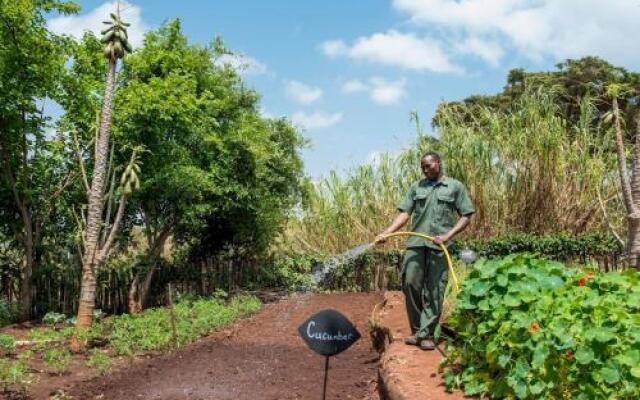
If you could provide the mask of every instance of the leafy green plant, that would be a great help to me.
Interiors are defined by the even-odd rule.
[[[45,362],[52,372],[59,374],[66,372],[72,360],[72,354],[68,349],[64,348],[53,348],[46,351],[43,358]]]
[[[0,298],[0,327],[6,325],[10,324],[16,321],[18,313],[16,305],[8,302],[5,298]]]
[[[217,299],[196,299],[184,298],[174,306],[176,333],[175,341],[180,346],[191,342],[215,329],[228,325],[239,318],[257,312],[261,306],[260,300],[252,296],[238,296],[227,302]],[[114,317],[112,321],[110,340],[111,345],[116,353],[120,355],[132,355],[148,351],[163,350],[172,347],[174,342],[170,311],[166,309],[150,309],[139,315],[125,315]]]
[[[461,241],[460,247],[468,247],[476,251],[481,255],[489,258],[496,257],[503,257],[513,253],[524,252],[532,252],[557,260],[571,260],[611,254],[619,254],[622,250],[620,243],[611,234],[599,232],[591,232],[579,235],[567,233],[560,233],[549,235],[539,235],[528,233],[514,233],[488,239],[480,239]]]
[[[12,351],[15,347],[15,341],[13,337],[14,336],[8,335],[0,334],[0,349],[4,349],[6,351]]]
[[[26,393],[27,388],[33,383],[35,382],[35,378],[33,374],[29,372],[26,362],[22,360],[12,361],[4,358],[0,358],[0,385],[5,392],[12,391],[16,391],[22,393]]]
[[[110,357],[103,351],[98,349],[92,349],[89,353],[89,357],[86,363],[86,365],[97,370],[100,375],[104,375],[110,371],[112,366],[112,361]]]
[[[634,399],[640,396],[640,320],[640,277],[634,272],[601,274],[576,268],[567,268],[562,263],[541,259],[529,254],[515,254],[501,259],[479,261],[466,280],[457,301],[457,308],[448,322],[460,336],[448,346],[448,356],[443,363],[446,372],[446,382],[449,388],[463,387],[467,395],[487,395],[497,398],[537,399],[542,398],[603,399],[612,398]]]
[[[43,324],[52,325],[60,324],[64,322],[65,322],[66,318],[67,317],[63,314],[54,312],[47,312],[42,319]]]
[[[52,342],[61,342],[71,337],[73,333],[73,327],[68,326],[61,329],[56,329],[48,327],[35,328],[30,331],[27,336],[29,340],[36,342],[35,347],[36,350],[44,350],[50,347]]]

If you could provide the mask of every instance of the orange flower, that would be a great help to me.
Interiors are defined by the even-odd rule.
[[[585,276],[586,277],[581,277],[578,281],[579,286],[585,286],[587,282],[587,277]]]
[[[538,323],[537,322],[533,322],[530,327],[529,330],[529,332],[533,334],[537,333],[540,329],[540,327]]]
[[[594,276],[594,272],[592,271],[588,271],[587,274],[586,274],[588,278],[592,278]]]
[[[572,350],[568,350],[565,355],[568,360],[572,360],[574,356],[574,354]]]

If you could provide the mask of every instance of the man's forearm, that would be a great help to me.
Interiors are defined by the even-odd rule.
[[[392,222],[382,233],[383,234],[387,234],[395,232],[406,224],[410,218],[409,214],[405,212],[401,212],[396,216]]]
[[[458,219],[457,223],[455,225],[447,234],[447,241],[451,240],[455,236],[466,228],[470,221],[470,216],[462,216],[462,217]]]

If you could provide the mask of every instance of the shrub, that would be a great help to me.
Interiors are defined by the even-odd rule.
[[[12,351],[15,347],[15,342],[13,337],[9,335],[0,334],[0,349],[4,349],[6,351]]]
[[[25,394],[27,389],[35,380],[34,375],[29,372],[26,362],[22,360],[12,361],[4,358],[0,358],[0,385],[5,392],[13,391]]]
[[[0,327],[16,322],[18,313],[16,305],[8,302],[5,298],[0,298]]]
[[[498,260],[478,262],[463,284],[463,289],[457,299],[457,309],[448,322],[460,336],[448,346],[448,357],[442,362],[447,371],[445,378],[448,388],[463,387],[467,395],[487,395],[497,398],[537,399],[542,398],[603,399],[612,397],[634,399],[640,397],[640,320],[640,279],[635,272],[601,274],[567,267],[560,263],[537,258],[528,254],[516,254]]]
[[[55,312],[47,312],[42,319],[42,323],[49,325],[54,325],[64,323],[67,317],[63,314]]]
[[[68,349],[64,348],[53,348],[46,351],[44,355],[44,360],[47,365],[51,370],[53,372],[59,374],[66,372],[72,360],[72,355]]]
[[[92,349],[88,359],[86,365],[97,370],[100,375],[104,375],[109,372],[112,366],[112,361],[110,357],[102,351],[98,349]]]

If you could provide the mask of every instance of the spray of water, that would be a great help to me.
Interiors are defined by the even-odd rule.
[[[351,249],[339,255],[333,257],[322,264],[312,267],[312,277],[315,284],[318,285],[323,282],[327,274],[332,270],[343,264],[347,263],[365,252],[374,246],[376,243],[367,243]]]

